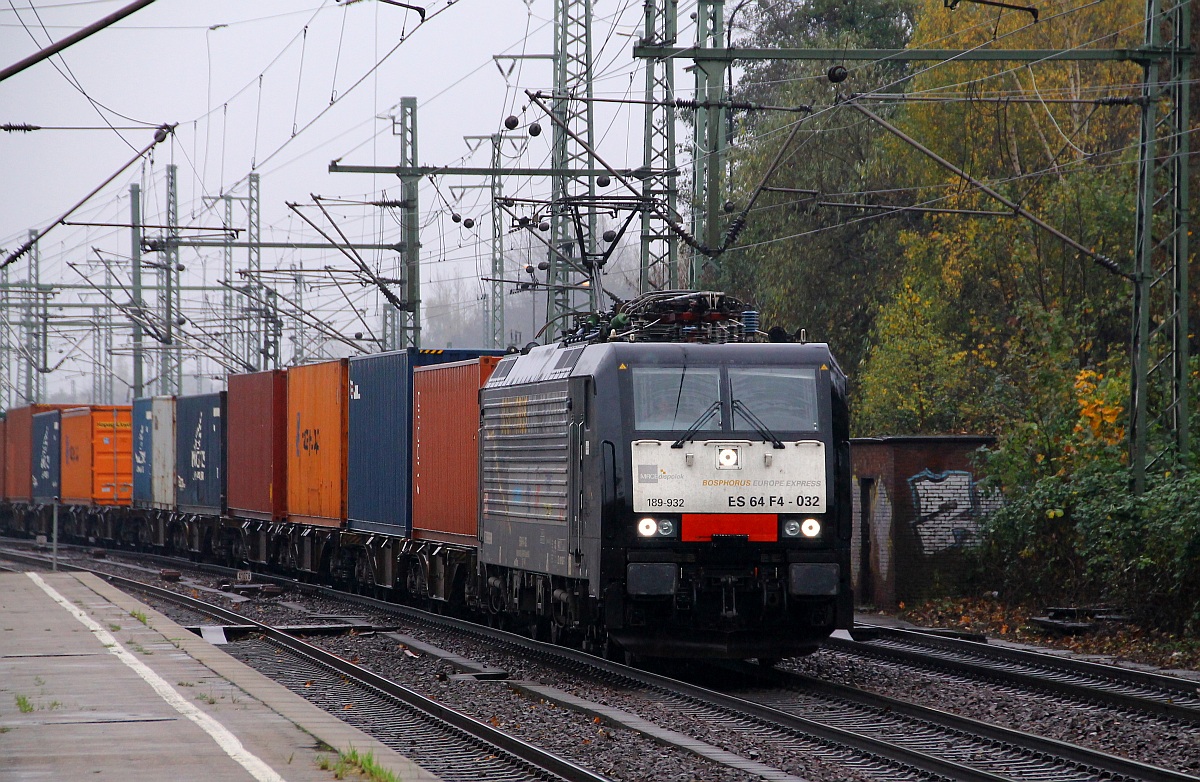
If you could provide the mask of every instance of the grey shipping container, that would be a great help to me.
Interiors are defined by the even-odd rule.
[[[32,416],[32,496],[35,503],[55,503],[61,495],[61,411],[55,410],[49,412],[39,413]]]
[[[226,392],[176,397],[175,411],[176,431],[176,477],[177,481],[176,504],[180,512],[220,514],[224,512],[226,491],[225,446]]]
[[[153,454],[153,422],[152,399],[147,397],[133,400],[132,412],[133,486],[132,503],[134,507],[150,507],[153,499],[153,478],[152,474]]]
[[[347,516],[349,529],[406,536],[411,534],[412,395],[414,367],[473,359],[485,355],[502,355],[503,351],[459,350],[421,350],[409,349],[352,358],[349,362],[349,380]]]

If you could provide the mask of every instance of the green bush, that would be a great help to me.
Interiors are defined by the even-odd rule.
[[[1048,475],[1017,491],[1009,489],[1005,505],[984,520],[976,565],[983,585],[1000,591],[1012,600],[1033,602],[1043,605],[1061,603],[1079,605],[1102,603],[1118,608],[1142,625],[1176,633],[1200,631],[1200,473],[1156,475],[1140,497],[1131,490],[1128,470],[1110,460],[1088,463],[1070,475]]]

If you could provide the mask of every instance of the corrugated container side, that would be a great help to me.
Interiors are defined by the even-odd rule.
[[[411,534],[412,509],[412,385],[414,368],[476,359],[486,351],[472,350],[418,350],[410,349],[352,358],[349,366],[348,525],[350,529],[407,536]]]
[[[226,392],[220,392],[176,397],[175,404],[176,438],[176,504],[180,512],[223,514],[225,509],[226,487],[226,428]]]
[[[31,418],[33,413],[29,407],[9,409],[7,416],[6,441],[6,452],[5,495],[10,502],[28,502],[31,498]]]
[[[152,460],[153,424],[152,401],[149,397],[134,399],[132,408],[133,462],[133,486],[132,505],[139,507],[149,507],[153,497]]]
[[[61,411],[50,411],[32,415],[32,495],[34,502],[45,503],[56,502],[61,495]]]
[[[287,375],[284,369],[247,374],[231,375],[228,380],[227,419],[228,459],[228,506],[231,515],[272,520],[283,519],[287,513],[287,486],[286,479],[287,457]]]
[[[7,414],[5,467],[5,497],[12,502],[30,502],[32,498],[32,415],[53,410],[61,410],[78,407],[78,404],[37,404],[9,410]]]
[[[94,406],[63,411],[61,418],[62,430],[62,501],[66,504],[93,505],[129,505],[132,493],[132,411],[130,406]]]
[[[7,496],[6,487],[7,440],[7,419],[0,416],[0,501],[5,500]]]
[[[94,461],[93,466],[93,498],[100,505],[130,505],[132,498],[132,409],[129,405],[93,407],[93,418],[95,429],[93,444]]]
[[[61,453],[61,494],[63,504],[91,505],[92,465],[91,435],[93,431],[90,408],[78,408],[63,412],[61,419],[62,432]]]
[[[174,396],[156,396],[151,399],[152,423],[151,446],[151,506],[161,510],[174,510],[176,503],[177,482],[176,477],[176,401]]]
[[[348,517],[350,529],[387,532],[398,535],[409,535],[409,448],[411,420],[410,398],[412,357],[410,351],[397,351],[351,359],[349,369],[350,396],[349,400]]]
[[[419,368],[414,372],[413,419],[413,536],[469,544],[476,540],[478,523],[478,484],[479,390],[491,375],[500,359],[496,357],[483,357],[474,361]]]
[[[330,526],[343,526],[346,517],[348,360],[339,360],[293,367],[287,371],[287,499],[289,519],[296,522]]]

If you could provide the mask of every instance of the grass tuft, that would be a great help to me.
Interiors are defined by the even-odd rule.
[[[35,708],[26,695],[17,695],[15,698],[16,704],[21,714],[32,713],[35,709]]]
[[[373,782],[400,782],[399,778],[392,771],[382,768],[375,760],[371,751],[362,756],[354,747],[347,751],[339,751],[336,760],[323,756],[318,757],[317,764],[320,769],[333,772],[335,779],[345,779],[347,774],[353,772]]]

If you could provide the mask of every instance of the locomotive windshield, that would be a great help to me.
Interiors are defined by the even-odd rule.
[[[632,372],[635,421],[635,428],[647,430],[685,430],[703,416],[714,403],[720,404],[720,370],[716,367],[635,367]],[[699,428],[705,430],[720,429],[720,417],[713,416]]]
[[[813,368],[776,366],[728,367],[724,370],[728,379],[728,397],[722,398],[722,368],[716,366],[700,367],[664,366],[631,367],[635,429],[681,432],[690,428],[701,431],[770,432],[814,432],[819,430],[818,412],[817,373]]]
[[[816,388],[816,372],[813,368],[773,367],[729,367],[728,372],[733,401],[741,403],[733,406],[733,431],[755,431],[757,427],[752,419],[757,418],[769,431],[796,431],[809,432],[818,430],[818,412]]]

